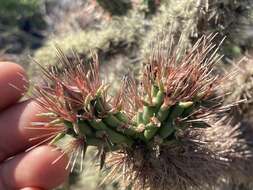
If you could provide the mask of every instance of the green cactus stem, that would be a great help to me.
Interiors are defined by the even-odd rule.
[[[105,135],[109,136],[108,137],[112,142],[117,144],[117,143],[129,146],[131,147],[133,143],[133,140],[119,133],[118,133],[106,126],[103,121],[99,120],[90,120],[89,122],[91,126],[97,130],[99,135],[103,134],[103,133],[100,132],[104,132],[104,134]]]
[[[137,114],[136,119],[137,125],[143,124],[144,123],[143,118],[143,112],[142,111],[138,111]]]
[[[152,97],[155,97],[157,94],[159,90],[159,87],[155,85],[152,85],[152,90],[151,88],[152,92]]]
[[[120,121],[117,117],[111,114],[110,114],[106,116],[103,120],[107,125],[113,128],[116,128],[121,126],[125,124],[124,123]]]
[[[151,119],[152,121],[146,125],[144,133],[144,136],[147,141],[150,141],[156,134],[161,124],[159,120],[155,117],[154,117]]]
[[[129,124],[130,123],[131,124],[132,123],[127,116],[123,113],[119,111],[120,112],[115,113],[114,116],[120,121],[124,123]]]
[[[174,125],[176,124],[174,124],[172,119],[169,119],[168,122],[167,120],[163,126],[164,127],[160,129],[159,134],[162,139],[165,139],[171,135],[175,130]]]
[[[157,110],[159,109],[163,102],[165,94],[163,90],[159,90],[156,95],[153,99],[152,101],[154,106],[155,106]]]
[[[174,105],[168,117],[166,123],[165,121],[165,125],[163,125],[159,131],[159,135],[164,139],[171,135],[174,132],[175,128],[175,123],[174,123],[176,118],[180,116],[184,111],[185,110],[193,105],[193,102],[180,102],[176,105]]]
[[[148,124],[150,122],[150,118],[156,115],[160,108],[163,102],[165,94],[163,90],[159,89],[156,85],[153,85],[152,88],[152,92],[153,98],[152,96],[152,101],[151,105],[145,105],[143,109],[143,120],[144,124]]]
[[[93,133],[92,129],[87,122],[83,121],[78,121],[77,124],[79,128],[80,133],[83,135],[88,136],[92,136],[93,134]]]
[[[168,106],[165,104],[163,104],[159,110],[157,114],[158,119],[162,122],[165,121],[169,114],[171,109],[170,110],[170,106]]]
[[[143,110],[144,108],[143,115],[143,123],[145,124],[149,123],[151,117],[155,116],[156,111],[156,107],[154,106],[144,106]]]

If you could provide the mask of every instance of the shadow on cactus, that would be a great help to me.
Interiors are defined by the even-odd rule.
[[[49,118],[50,122],[33,123],[35,129],[49,131],[46,137],[42,135],[42,143],[57,144],[63,148],[63,154],[69,154],[70,160],[66,168],[74,169],[76,162],[80,160],[80,167],[82,171],[82,161],[88,146],[94,146],[98,148],[98,154],[100,162],[100,168],[111,171],[105,180],[120,178],[123,186],[130,186],[134,189],[176,189],[181,190],[190,188],[212,187],[220,178],[237,177],[245,173],[241,166],[251,158],[247,144],[241,137],[239,126],[232,127],[223,117],[232,105],[223,106],[223,99],[224,95],[220,90],[223,82],[227,76],[220,76],[213,70],[213,65],[221,59],[216,55],[217,49],[212,42],[215,35],[209,35],[200,39],[193,47],[180,58],[177,57],[179,48],[167,50],[159,49],[154,50],[147,65],[143,67],[141,79],[136,81],[130,74],[122,79],[122,87],[115,96],[109,95],[110,85],[101,80],[99,74],[99,64],[97,56],[88,64],[84,64],[74,52],[75,62],[69,61],[65,55],[58,49],[58,55],[64,68],[63,72],[59,74],[57,68],[49,69],[41,67],[46,82],[42,85],[35,86],[34,95],[38,103],[46,112],[37,116]],[[67,145],[61,145],[61,140],[68,137]]]

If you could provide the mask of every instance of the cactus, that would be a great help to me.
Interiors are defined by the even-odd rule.
[[[226,89],[231,89],[231,93],[226,97],[226,103],[230,103],[234,101],[243,100],[245,100],[235,109],[233,109],[233,114],[235,115],[235,119],[238,121],[243,120],[248,121],[252,121],[252,115],[253,89],[253,61],[251,56],[247,56],[242,59],[239,64],[233,64],[235,65],[228,68],[228,72],[232,73],[236,71],[236,77],[228,82],[225,86],[224,85],[226,91]]]
[[[45,64],[45,66],[49,65],[53,65],[57,64],[57,57],[55,53],[55,44],[61,47],[62,51],[68,56],[71,56],[71,50],[74,49],[82,56],[89,57],[90,51],[95,51],[103,57],[108,57],[115,54],[119,52],[127,52],[131,53],[130,50],[135,49],[141,39],[140,38],[144,22],[142,21],[143,17],[135,12],[131,12],[128,16],[117,18],[108,23],[103,24],[100,29],[75,32],[71,33],[67,35],[59,36],[48,41],[45,46],[41,48],[35,53],[34,58],[39,62]]]
[[[232,127],[221,119],[223,114],[230,109],[231,105],[223,106],[222,101],[224,94],[220,94],[221,82],[226,79],[213,71],[213,64],[221,59],[216,54],[217,50],[212,42],[214,35],[201,37],[194,46],[180,58],[177,57],[178,47],[167,51],[162,49],[155,51],[141,71],[142,75],[140,81],[136,80],[129,74],[124,77],[121,88],[114,96],[110,95],[110,85],[101,80],[98,57],[94,54],[92,62],[83,63],[77,53],[73,52],[74,61],[68,59],[64,53],[58,50],[58,55],[63,73],[59,74],[57,68],[47,69],[41,66],[45,81],[45,85],[35,85],[34,96],[37,102],[45,111],[37,116],[49,118],[49,122],[34,122],[35,129],[50,130],[49,136],[40,143],[47,142],[51,144],[61,144],[61,140],[66,137],[71,139],[67,146],[62,146],[64,154],[70,154],[70,160],[68,166],[72,172],[78,159],[83,160],[88,147],[93,146],[97,147],[99,151],[100,168],[106,168],[111,170],[108,180],[119,172],[123,172],[125,186],[131,186],[135,189],[163,189],[167,187],[182,190],[189,186],[193,188],[199,188],[206,185],[213,186],[221,177],[228,177],[235,172],[234,178],[243,174],[238,161],[246,163],[251,156],[246,142],[241,139],[240,132],[237,127]]]
[[[214,31],[218,32],[222,35],[227,37],[227,41],[223,44],[222,53],[226,55],[226,56],[230,58],[234,58],[239,56],[243,54],[246,50],[252,48],[252,38],[250,32],[252,25],[252,2],[245,0],[238,1],[236,0],[221,0],[223,1],[217,0],[211,1],[209,0],[206,8],[206,13],[199,18],[199,22],[198,27],[200,30],[200,34],[203,34],[204,31]]]
[[[197,1],[191,0],[168,0],[166,1],[162,2],[157,15],[151,20],[151,25],[150,30],[147,31],[146,41],[142,44],[143,58],[148,57],[150,49],[149,46],[153,41],[155,36],[171,32],[178,35],[178,38],[182,36],[182,48],[188,48],[195,43],[199,36],[206,34],[218,32],[220,36],[216,38],[216,43],[217,45],[224,36],[228,38],[222,45],[219,51],[226,56],[223,62],[227,62],[227,58],[232,59],[242,55],[246,51],[252,48],[252,39],[250,31],[252,27],[252,3],[247,0],[243,0],[239,1],[235,0],[201,0]],[[169,31],[168,28],[172,28]]]
[[[137,10],[130,10],[127,15],[112,18],[111,22],[107,23],[101,23],[98,29],[93,29],[75,32],[71,33],[66,36],[62,35],[49,39],[42,48],[35,52],[34,58],[42,63],[55,65],[58,61],[54,49],[54,45],[58,44],[67,55],[71,55],[71,49],[76,49],[81,55],[86,57],[91,49],[103,54],[102,56],[109,57],[116,52],[118,54],[123,50],[130,54],[134,54],[132,57],[139,59],[139,56],[135,56],[136,51],[142,51],[141,58],[148,58],[151,50],[149,46],[152,44],[155,37],[164,33],[168,34],[168,28],[171,28],[170,33],[177,34],[176,41],[181,36],[181,49],[186,49],[191,47],[199,36],[213,32],[219,32],[220,36],[216,41],[217,45],[223,37],[227,35],[227,40],[222,44],[220,52],[225,55],[226,59],[228,55],[231,59],[251,47],[250,30],[252,23],[251,5],[248,0],[238,1],[233,0],[229,1],[212,1],[202,0],[198,1],[190,0],[177,0],[175,1],[169,0],[160,2],[161,6],[157,8],[157,14],[144,18],[141,12]],[[242,11],[242,15],[236,12],[242,7],[246,7]],[[31,73],[37,68],[31,67]]]
[[[197,17],[199,10],[198,6],[196,1],[192,0],[185,0],[173,1],[169,0],[161,4],[159,11],[152,19],[150,24],[150,28],[147,32],[146,36],[146,40],[141,44],[140,48],[142,52],[142,56],[144,59],[148,59],[152,53],[153,49],[151,48],[154,46],[163,46],[163,48],[168,49],[171,44],[167,43],[165,38],[167,37],[170,38],[170,34],[174,34],[174,40],[181,43],[180,48],[182,50],[187,49],[191,46],[191,42],[190,37],[194,35],[195,36],[197,32]],[[157,43],[158,37],[160,37],[160,42],[162,38],[165,43],[161,44],[162,43]],[[180,42],[179,40],[180,37]]]

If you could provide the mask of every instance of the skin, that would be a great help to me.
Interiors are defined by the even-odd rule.
[[[27,77],[23,68],[16,64],[9,62],[0,62],[0,190],[49,190],[59,185],[64,182],[68,175],[68,172],[65,168],[68,162],[67,156],[65,155],[53,165],[52,163],[63,154],[60,150],[56,150],[55,147],[44,145],[35,148],[30,151],[25,151],[30,147],[37,143],[35,140],[31,141],[32,138],[42,134],[42,131],[38,130],[29,130],[28,127],[31,126],[31,123],[39,119],[35,116],[43,110],[32,100],[29,100],[21,102],[19,100],[25,92],[25,86],[27,86]]]

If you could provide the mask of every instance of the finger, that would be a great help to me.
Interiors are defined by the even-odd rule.
[[[7,107],[14,103],[19,99],[21,98],[23,93],[26,91],[26,87],[28,84],[24,69],[20,66],[14,63],[8,62],[0,62],[0,110],[2,110]]]
[[[51,189],[58,186],[65,181],[68,175],[68,171],[65,169],[67,165],[68,161],[67,157],[63,156],[59,161],[58,159],[56,163],[52,163],[63,154],[59,151],[55,151],[53,147],[45,146],[41,146],[27,153],[23,153],[17,156],[13,159],[9,160],[5,162],[0,165],[0,188],[2,184],[3,189],[20,189],[26,187],[35,187],[43,189]]]
[[[50,131],[42,130],[33,130],[26,128],[31,126],[32,122],[41,120],[35,115],[41,112],[41,108],[33,101],[27,101],[18,104],[7,109],[3,111],[0,115],[0,162],[9,157],[14,155],[19,152],[23,151],[33,144],[38,142],[30,141],[30,138],[40,136],[46,133],[50,133]],[[37,140],[41,141],[44,139],[39,139]]]
[[[21,190],[44,190],[39,188],[33,187],[28,187],[20,189]]]

